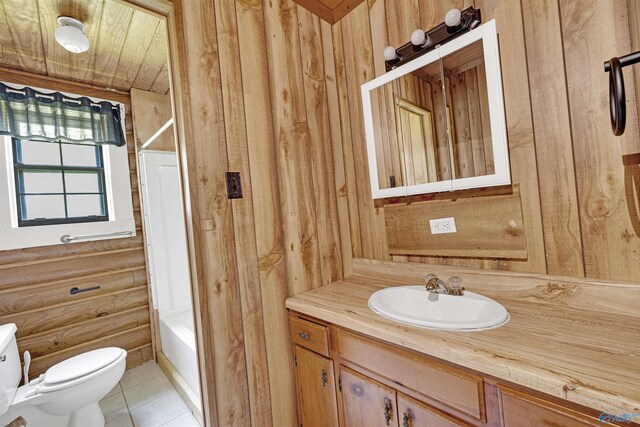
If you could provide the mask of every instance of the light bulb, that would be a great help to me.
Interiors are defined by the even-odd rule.
[[[458,8],[453,8],[448,11],[445,15],[445,24],[449,27],[455,27],[459,25],[461,21],[461,12]]]
[[[412,33],[411,38],[411,43],[416,46],[425,47],[431,44],[431,40],[429,36],[422,30],[421,29],[417,29]]]
[[[396,50],[393,46],[387,46],[384,50],[383,55],[385,60],[390,61],[395,60],[398,56]]]

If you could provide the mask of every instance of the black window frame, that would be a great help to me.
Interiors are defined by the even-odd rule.
[[[54,225],[99,222],[109,221],[108,201],[106,187],[106,179],[104,167],[104,159],[102,147],[98,145],[79,143],[75,144],[58,141],[53,142],[34,139],[32,141],[36,142],[57,144],[59,149],[60,161],[60,165],[26,165],[20,162],[18,154],[20,149],[19,145],[21,141],[19,138],[12,138],[12,143],[14,174],[15,193],[18,222],[19,227]],[[65,218],[40,218],[25,220],[22,219],[23,196],[28,195],[62,195],[64,199]],[[20,171],[47,171],[60,172],[62,176],[63,193],[25,193],[21,192],[20,181]],[[86,195],[88,194],[94,195],[98,194],[102,195],[102,200],[104,207],[104,215],[95,215],[79,217],[68,217],[68,210],[67,195]],[[97,193],[66,193],[65,172],[98,172],[101,180],[100,186],[102,191]],[[97,162],[98,166],[65,166],[62,150],[63,144],[70,145],[81,145],[95,147],[97,155]]]

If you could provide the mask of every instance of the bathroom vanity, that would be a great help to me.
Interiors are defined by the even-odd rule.
[[[640,300],[640,285],[538,275],[510,273],[445,266],[356,260],[352,277],[288,299],[297,385],[299,419],[302,426],[485,426],[582,426],[615,425],[638,425],[640,408],[640,321],[635,308]],[[367,302],[371,294],[384,287],[422,283],[424,273],[434,273],[444,277],[459,275],[467,289],[494,299],[506,307],[512,317],[507,324],[495,329],[470,332],[449,332],[412,327],[383,318],[369,309]],[[614,416],[624,417],[628,414],[632,422],[614,422]]]

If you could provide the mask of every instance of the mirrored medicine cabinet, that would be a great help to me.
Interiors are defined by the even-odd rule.
[[[372,195],[374,199],[396,197],[511,184],[499,54],[495,21],[490,21],[363,85],[362,94]]]

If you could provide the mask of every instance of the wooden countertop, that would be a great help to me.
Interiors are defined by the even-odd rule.
[[[587,279],[483,270],[437,265],[354,260],[354,274],[342,280],[290,298],[286,302],[287,308],[345,328],[495,377],[588,407],[613,414],[640,412],[640,284],[608,282]],[[367,305],[369,296],[379,289],[390,286],[423,283],[422,276],[427,273],[434,273],[445,279],[454,274],[462,277],[467,290],[482,294],[504,304],[511,316],[509,323],[497,329],[471,332],[435,331],[408,326],[388,320],[372,312]]]

